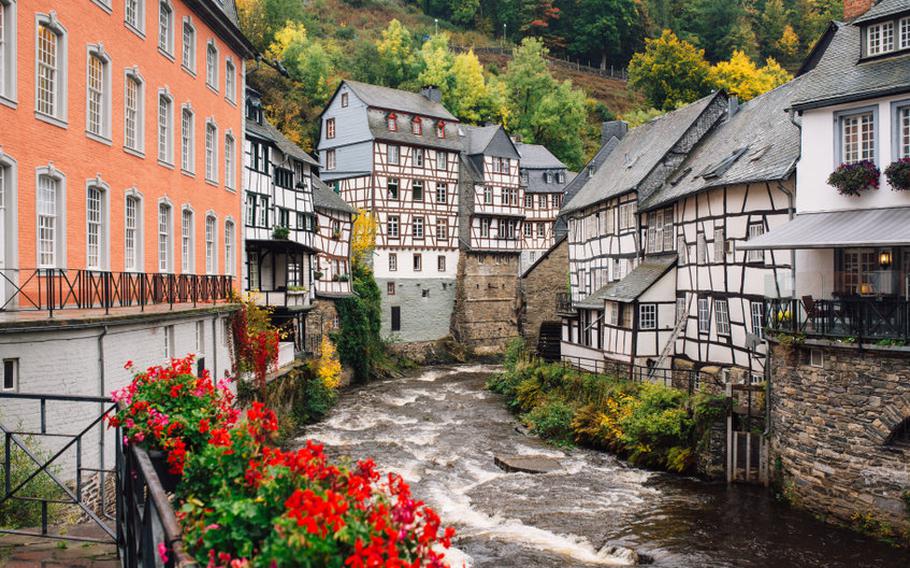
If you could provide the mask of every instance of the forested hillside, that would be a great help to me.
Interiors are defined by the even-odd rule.
[[[347,78],[411,90],[433,83],[441,88],[446,106],[467,123],[499,122],[524,141],[544,144],[573,169],[579,169],[598,147],[600,121],[620,116],[634,125],[721,87],[746,99],[785,82],[830,19],[840,16],[841,0],[423,0],[236,0],[244,30],[264,56],[260,63],[251,65],[248,83],[262,93],[271,120],[301,146],[312,151],[318,128],[318,115],[340,81]],[[598,66],[630,67],[630,87],[620,81],[548,64],[548,54]],[[472,47],[506,47],[506,53],[473,53]]]

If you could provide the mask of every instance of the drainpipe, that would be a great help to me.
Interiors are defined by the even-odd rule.
[[[218,378],[217,372],[218,370],[218,364],[217,347],[218,343],[217,338],[217,325],[219,318],[217,314],[213,316],[212,325],[212,379],[213,383],[217,384]],[[204,350],[206,346],[202,346]]]
[[[103,325],[101,333],[97,336],[98,344],[99,376],[99,396],[104,397],[106,393],[105,361],[103,341],[109,330],[108,325]],[[99,468],[101,471],[101,485],[102,503],[104,492],[105,448],[105,428],[103,423],[99,423],[99,443],[100,451]],[[105,412],[105,403],[99,403],[99,413]]]

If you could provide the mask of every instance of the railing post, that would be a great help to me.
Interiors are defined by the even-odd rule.
[[[56,299],[54,293],[54,287],[53,282],[54,278],[52,274],[52,269],[46,269],[47,296],[47,300],[49,309],[49,317],[53,318]],[[40,274],[40,268],[39,270],[39,276]],[[40,282],[39,285],[40,288]]]

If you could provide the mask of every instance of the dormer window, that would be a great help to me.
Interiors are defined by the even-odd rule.
[[[910,16],[902,18],[899,22],[899,49],[906,49],[910,48]]]
[[[545,175],[545,183],[549,184],[554,182],[553,181],[553,174],[550,172],[546,172]]]
[[[873,56],[894,51],[894,23],[889,21],[868,26],[866,30],[867,49],[866,56]]]
[[[445,128],[446,124],[445,122],[441,120],[437,122],[436,127],[436,136],[439,138],[444,139],[445,137]]]
[[[411,130],[412,134],[420,136],[422,133],[422,122],[419,116],[413,118],[411,125]]]
[[[397,117],[394,113],[390,113],[387,117],[387,129],[394,132],[398,130]]]
[[[565,174],[562,172],[558,172],[557,175],[557,183],[562,184],[566,183],[565,182]]]

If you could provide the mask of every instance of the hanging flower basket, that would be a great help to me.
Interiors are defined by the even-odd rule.
[[[273,239],[278,240],[288,240],[290,233],[290,229],[285,226],[276,225],[273,229]]]
[[[885,172],[886,178],[893,189],[902,191],[906,190],[910,190],[910,156],[896,161],[889,165]]]
[[[881,170],[871,161],[866,160],[849,164],[841,164],[828,178],[827,183],[836,188],[841,195],[859,196],[863,191],[871,189],[878,189]]]

